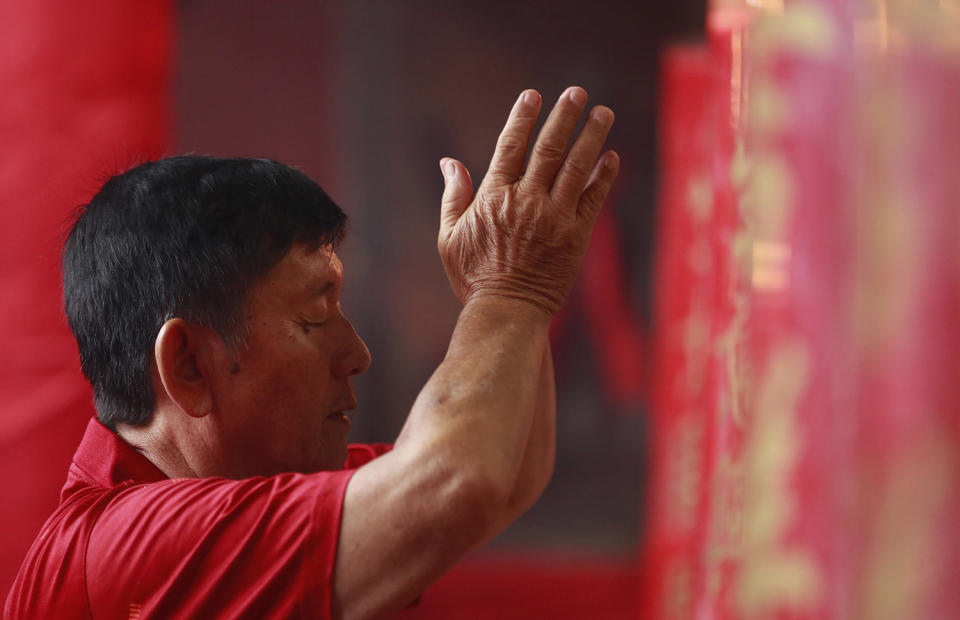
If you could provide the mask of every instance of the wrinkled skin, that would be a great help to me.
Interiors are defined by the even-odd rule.
[[[453,290],[463,303],[480,296],[494,295],[527,301],[552,317],[568,294],[587,246],[595,219],[618,168],[618,158],[612,151],[597,159],[613,120],[612,110],[598,105],[591,112],[579,137],[567,153],[567,145],[586,101],[586,92],[573,86],[561,96],[540,133],[524,170],[526,149],[541,106],[537,91],[525,91],[516,103],[501,134],[488,173],[474,195],[469,173],[461,163],[446,158],[440,162],[446,183],[443,199],[438,249]]]

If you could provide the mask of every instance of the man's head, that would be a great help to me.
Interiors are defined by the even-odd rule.
[[[332,249],[343,235],[345,216],[320,187],[302,173],[273,161],[183,156],[144,164],[108,181],[90,203],[81,209],[64,248],[64,291],[67,316],[79,346],[83,371],[92,383],[99,420],[111,428],[146,426],[164,401],[199,419],[214,412],[218,428],[238,442],[252,441],[257,424],[300,424],[306,419],[353,407],[354,397],[348,377],[367,368],[370,354],[339,310],[338,299],[342,268]],[[263,467],[313,469],[306,454]],[[337,373],[334,383],[306,372]],[[269,426],[262,427],[259,440],[270,443]],[[324,463],[341,460],[342,445]],[[291,449],[281,437],[275,450]]]

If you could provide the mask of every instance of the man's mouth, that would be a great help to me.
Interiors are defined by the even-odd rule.
[[[348,426],[351,424],[344,411],[337,411],[339,412],[334,412],[327,415],[327,419],[330,419],[344,424]]]

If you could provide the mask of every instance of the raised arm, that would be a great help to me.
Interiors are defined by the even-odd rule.
[[[555,462],[556,440],[556,398],[552,357],[548,341],[542,353],[541,364],[537,384],[532,423],[520,468],[508,501],[500,516],[499,523],[493,535],[503,530],[531,507],[541,496],[552,476]]]
[[[539,495],[553,465],[539,472],[545,456],[552,458],[552,422],[534,414],[553,407],[538,407],[544,388],[536,379],[546,369],[548,323],[571,288],[596,217],[619,167],[614,152],[598,157],[614,116],[607,108],[595,107],[569,153],[565,149],[586,101],[586,92],[574,86],[562,95],[539,136],[525,171],[525,153],[541,104],[536,91],[525,91],[512,109],[488,171],[474,197],[467,169],[454,160],[443,160],[445,183],[438,248],[453,289],[464,303],[445,358],[418,396],[392,452],[357,470],[347,488],[333,581],[334,615],[351,618],[376,617],[404,607],[467,552],[500,531]],[[532,474],[523,497],[517,497],[518,482]],[[525,454],[539,466],[528,469]]]

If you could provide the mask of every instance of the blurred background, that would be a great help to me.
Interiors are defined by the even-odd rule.
[[[551,329],[558,385],[558,459],[556,473],[542,500],[517,523],[430,588],[411,618],[951,618],[960,606],[960,330],[960,114],[960,0],[687,0],[671,2],[316,2],[56,0],[0,3],[0,203],[7,225],[0,227],[0,486],[10,495],[0,512],[0,592],[6,591],[30,543],[52,508],[92,405],[61,310],[58,253],[68,215],[112,175],[146,159],[177,153],[270,157],[299,167],[316,179],[349,215],[344,307],[373,352],[373,367],[356,381],[361,406],[353,417],[355,441],[392,441],[421,386],[443,356],[458,309],[435,251],[443,155],[462,159],[479,183],[508,110],[522,89],[537,88],[548,107],[567,85],[576,84],[618,113],[608,144],[622,155],[621,173],[598,222],[578,283]]]

